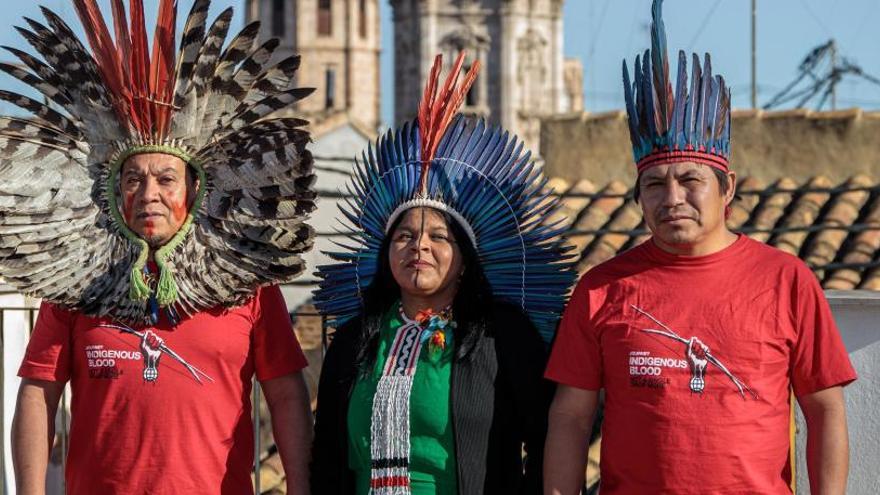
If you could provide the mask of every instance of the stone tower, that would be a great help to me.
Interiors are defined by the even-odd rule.
[[[261,20],[261,34],[265,39],[276,37],[282,40],[275,57],[301,54],[302,60],[297,82],[300,87],[316,87],[315,93],[298,104],[295,111],[316,123],[334,115],[344,113],[370,129],[376,129],[380,123],[380,83],[379,76],[380,28],[378,0],[246,0],[247,20]]]
[[[499,124],[517,134],[533,151],[538,151],[541,118],[555,114],[581,110],[580,62],[563,59],[562,0],[390,0],[393,11],[395,56],[395,121],[399,123],[414,117],[423,86],[436,53],[442,53],[446,64],[450,63],[461,49],[468,53],[465,71],[476,57],[482,61],[483,68],[466,101],[463,112],[484,116],[493,124]]]

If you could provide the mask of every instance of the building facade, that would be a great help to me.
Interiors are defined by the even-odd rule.
[[[582,110],[581,68],[578,61],[563,59],[563,45],[562,0],[389,0],[393,10],[395,64],[395,120],[397,124],[414,117],[424,83],[436,53],[442,53],[447,62],[464,49],[467,53],[465,72],[476,58],[484,65],[481,73],[466,99],[464,113],[486,117],[492,124],[499,124],[517,134],[533,150],[538,151],[541,118],[551,115]]]
[[[380,79],[379,75],[380,29],[378,0],[246,0],[247,21],[260,20],[262,25],[261,34],[264,38],[279,38],[280,44],[275,56],[280,58],[295,54],[302,55],[302,64],[298,73],[298,86],[316,88],[315,93],[297,104],[293,111],[315,123],[338,113],[346,113],[359,123],[375,130],[380,125]]]

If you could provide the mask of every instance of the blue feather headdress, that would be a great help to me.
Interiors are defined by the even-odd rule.
[[[490,127],[482,120],[467,119],[456,114],[459,106],[447,89],[454,88],[460,62],[455,65],[439,97],[435,95],[441,65],[438,55],[420,110],[420,118],[386,134],[366,150],[356,164],[354,178],[347,186],[351,198],[340,209],[347,227],[355,232],[352,245],[338,244],[344,250],[327,254],[339,263],[318,266],[319,286],[314,297],[316,306],[338,325],[362,313],[363,293],[372,285],[379,268],[380,248],[396,216],[413,207],[430,206],[447,212],[461,224],[473,244],[494,297],[517,305],[528,315],[548,343],[552,337],[569,289],[576,275],[559,237],[562,229],[546,221],[556,208],[557,201],[549,198],[545,178],[519,140],[498,128]],[[462,95],[468,90],[466,85],[456,93]]]
[[[632,83],[625,59],[623,63],[623,79],[627,111],[634,158],[639,172],[656,165],[692,160],[727,172],[730,149],[730,93],[721,75],[712,76],[710,57],[707,52],[701,71],[699,56],[693,55],[691,84],[689,92],[687,86],[687,58],[683,50],[679,52],[677,83],[674,94],[670,79],[665,30],[662,18],[662,0],[654,0],[652,7],[652,48],[645,51],[643,57],[636,56]]]

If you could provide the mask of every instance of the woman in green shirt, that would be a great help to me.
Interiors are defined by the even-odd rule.
[[[374,398],[384,369],[401,329],[407,326],[424,327],[424,338],[419,335],[417,363],[414,369],[409,397],[409,475],[413,494],[456,494],[455,453],[449,403],[451,370],[455,344],[452,305],[462,274],[462,256],[455,237],[441,212],[425,207],[406,212],[391,237],[389,253],[390,269],[399,288],[400,300],[392,303],[380,320],[375,356],[370,356],[373,365],[356,381],[348,407],[349,467],[356,473],[357,493],[367,495],[370,484],[371,462],[371,433],[373,411],[394,414],[394,402],[387,402],[378,407]],[[439,314],[429,316],[418,313],[430,308],[445,308]],[[434,330],[427,327],[432,318],[436,322]],[[402,431],[387,431],[388,434],[407,435]],[[390,286],[385,294],[396,292]],[[442,329],[437,323],[446,323]]]
[[[319,388],[312,470],[312,491],[323,494],[440,494],[539,493],[547,409],[553,387],[542,378],[547,346],[573,277],[555,230],[541,225],[555,206],[540,195],[543,181],[515,141],[499,130],[452,117],[468,85],[456,89],[454,80],[463,65],[461,56],[442,91],[437,95],[439,66],[435,67],[417,127],[406,127],[383,138],[358,171],[352,190],[358,195],[345,217],[364,234],[353,239],[359,246],[333,256],[341,263],[318,268],[323,280],[314,300],[323,313],[333,316],[338,327],[324,361]]]

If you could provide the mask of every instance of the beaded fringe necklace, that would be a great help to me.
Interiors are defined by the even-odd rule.
[[[389,351],[373,400],[371,416],[371,476],[370,495],[407,495],[411,494],[409,469],[410,457],[410,397],[419,357],[424,343],[428,342],[429,353],[438,354],[446,347],[446,328],[454,328],[455,324],[450,321],[448,309],[438,314],[429,310],[421,312],[413,319],[407,318],[400,304],[399,312],[403,325],[398,329]]]

